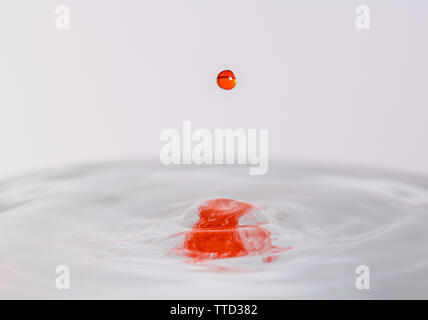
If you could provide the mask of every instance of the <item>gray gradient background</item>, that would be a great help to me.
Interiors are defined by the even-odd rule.
[[[161,145],[158,134],[165,128],[181,128],[182,120],[192,120],[194,128],[269,128],[271,159],[300,159],[396,168],[428,173],[428,1],[376,0],[357,1],[329,0],[262,1],[240,0],[193,1],[70,0],[66,1],[0,0],[0,177],[45,167],[100,161],[136,158],[158,158]],[[71,8],[71,31],[58,31],[55,27],[55,6],[66,3]],[[355,6],[366,3],[371,9],[371,31],[357,31],[355,27]],[[217,72],[230,68],[235,72],[239,85],[230,92],[220,90],[215,83]]]

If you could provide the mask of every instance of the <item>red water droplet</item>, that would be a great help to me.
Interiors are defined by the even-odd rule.
[[[278,256],[269,256],[265,257],[261,260],[266,263],[270,263],[275,261],[278,260]]]
[[[217,77],[217,83],[219,87],[225,90],[230,90],[234,88],[236,84],[236,80],[235,76],[233,72],[229,70],[225,70],[221,72],[220,72]]]
[[[228,258],[262,254],[272,249],[282,251],[282,249],[272,245],[270,237],[271,233],[259,224],[247,225],[239,225],[240,219],[247,215],[255,214],[253,213],[261,210],[261,208],[245,202],[228,199],[214,199],[203,202],[198,208],[199,214],[199,220],[193,225],[192,230],[185,233],[184,242],[176,248],[182,254],[196,260]]]

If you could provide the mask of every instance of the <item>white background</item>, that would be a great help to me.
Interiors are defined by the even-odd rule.
[[[364,1],[320,0],[273,1],[227,0],[204,1],[198,0],[109,1],[93,0],[44,1],[2,0],[0,4],[0,177],[51,166],[133,158],[158,158],[161,145],[158,135],[165,128],[181,128],[182,120],[191,120],[195,128],[269,128],[271,159],[286,158],[380,166],[428,173],[428,6],[426,1],[368,0]],[[71,31],[58,31],[55,27],[55,6],[66,3],[71,8]],[[230,92],[219,89],[215,84],[217,72],[231,68],[237,76],[238,86]],[[355,8],[362,3],[371,8],[371,31],[357,31],[355,27]]]

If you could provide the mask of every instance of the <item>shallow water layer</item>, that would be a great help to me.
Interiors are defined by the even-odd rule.
[[[357,168],[336,168],[283,165],[271,165],[266,176],[249,176],[245,167],[209,167],[163,166],[141,162],[92,165],[46,171],[0,181],[0,298],[78,298],[223,299],[354,298],[361,299],[408,298],[428,298],[428,179],[422,176]],[[270,260],[260,255],[255,255],[190,263],[182,255],[170,254],[184,239],[173,235],[186,233],[196,219],[188,210],[197,203],[210,198],[231,198],[250,202],[262,208],[268,222],[264,226],[271,234],[273,245],[284,248],[292,247]],[[70,290],[58,290],[55,286],[56,276],[55,269],[60,264],[70,268]],[[367,265],[370,270],[370,290],[357,290],[355,269],[358,265]]]

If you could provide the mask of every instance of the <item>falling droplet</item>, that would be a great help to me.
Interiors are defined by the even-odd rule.
[[[220,72],[217,77],[217,83],[219,87],[225,90],[230,90],[234,88],[236,84],[236,80],[235,76],[233,72],[229,70],[225,70],[221,72]]]

